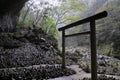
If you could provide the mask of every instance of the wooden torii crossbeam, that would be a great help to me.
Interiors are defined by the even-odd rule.
[[[58,29],[60,31],[62,31],[62,68],[65,68],[65,63],[66,65],[65,60],[65,37],[70,37],[80,35],[90,34],[90,40],[91,46],[90,44],[91,48],[91,79],[93,80],[97,80],[97,58],[96,43],[96,32],[95,21],[102,18],[107,17],[107,12],[105,11],[102,12],[97,14],[90,17],[86,18],[82,20],[80,20],[65,26]],[[90,21],[90,31],[79,33],[69,35],[65,35],[65,30],[76,26],[79,25],[86,23],[89,23]]]

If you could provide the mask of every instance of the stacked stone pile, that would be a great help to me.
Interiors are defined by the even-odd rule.
[[[22,67],[10,69],[11,68],[5,69],[0,70],[0,80],[34,80],[32,79],[39,80],[45,80],[43,79],[47,80],[47,79],[59,77],[64,76],[68,76],[76,73],[75,72],[75,71],[72,70],[67,68],[66,69],[62,69],[61,66],[53,66],[51,65],[43,66],[42,65],[38,67],[33,66],[35,67],[31,66],[32,67],[26,67],[24,68]]]
[[[33,65],[46,64],[60,64],[61,62],[61,60],[57,57],[60,56],[56,53],[60,53],[57,47],[57,40],[53,37],[48,35],[40,28],[33,28],[35,29],[29,28],[24,28],[26,29],[21,29],[18,31],[14,33],[1,33],[0,36],[0,68],[6,68],[10,67],[8,68],[15,67],[21,67]]]

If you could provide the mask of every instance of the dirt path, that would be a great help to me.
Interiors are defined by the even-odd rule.
[[[71,68],[76,71],[76,74],[66,77],[67,76],[58,78],[52,79],[48,79],[51,80],[81,80],[86,77],[90,78],[91,77],[91,73],[87,73],[85,72],[81,69],[80,69],[78,65],[74,65],[70,66],[67,68]],[[113,77],[117,79],[120,79],[120,76],[107,75],[105,76],[112,77]],[[98,75],[99,77],[99,74]]]

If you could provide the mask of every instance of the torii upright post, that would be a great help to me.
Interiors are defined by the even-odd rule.
[[[62,33],[62,68],[65,69],[65,30],[63,30]]]
[[[96,32],[95,28],[96,30],[95,25],[95,20],[91,20],[93,21],[90,21],[90,29],[91,33],[90,34],[91,48],[91,79],[93,80],[97,80],[97,59],[96,46]]]

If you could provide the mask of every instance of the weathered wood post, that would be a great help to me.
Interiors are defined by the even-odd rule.
[[[62,67],[64,70],[65,66],[65,30],[62,30]]]
[[[91,48],[91,79],[93,80],[97,80],[97,58],[96,45],[96,31],[95,24],[95,20],[94,20],[90,22],[90,29],[91,33],[90,34]]]

